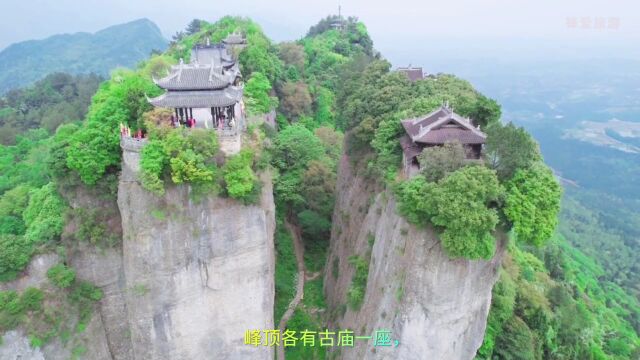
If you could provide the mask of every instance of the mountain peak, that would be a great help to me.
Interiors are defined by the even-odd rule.
[[[70,34],[62,34],[54,35],[42,40],[30,40],[17,43],[11,45],[0,52],[0,68],[7,69],[0,74],[0,94],[14,88],[27,85],[36,81],[53,72],[66,72],[75,74],[86,73],[94,73],[106,76],[113,69],[117,67],[133,67],[140,61],[146,58],[152,50],[162,50],[166,48],[167,42],[157,25],[147,18],[141,18],[125,23],[111,26],[93,33],[81,32]]]

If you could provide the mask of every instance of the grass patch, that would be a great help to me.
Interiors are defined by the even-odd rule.
[[[151,211],[151,215],[156,219],[162,221],[166,220],[166,215],[164,211],[157,209]]]

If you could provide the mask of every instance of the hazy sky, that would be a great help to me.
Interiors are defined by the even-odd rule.
[[[295,39],[301,37],[309,27],[327,14],[336,13],[340,3],[344,15],[356,15],[366,23],[377,49],[395,63],[411,62],[424,63],[435,57],[544,57],[607,57],[640,58],[640,0],[450,0],[429,1],[407,0],[379,1],[364,0],[320,1],[284,0],[112,0],[108,1],[88,0],[3,0],[0,16],[0,50],[13,42],[47,37],[53,34],[83,31],[93,32],[108,26],[144,17],[156,22],[167,37],[187,24],[193,18],[213,20],[227,14],[248,16],[259,22],[270,37],[275,40]]]

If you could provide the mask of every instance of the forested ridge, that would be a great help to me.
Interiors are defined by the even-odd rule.
[[[119,246],[119,234],[106,226],[104,209],[70,210],[70,193],[83,188],[113,207],[121,159],[119,124],[145,130],[150,135],[141,160],[143,187],[161,197],[167,186],[190,184],[196,197],[213,194],[233,198],[246,204],[254,203],[262,186],[259,175],[268,171],[273,177],[276,206],[276,294],[274,314],[276,324],[294,295],[296,266],[291,237],[284,225],[286,220],[301,230],[305,251],[305,266],[310,273],[322,272],[325,266],[334,204],[338,161],[344,153],[352,166],[361,170],[377,188],[392,188],[399,202],[399,212],[416,227],[434,227],[440,235],[443,248],[451,258],[490,259],[497,249],[496,231],[508,233],[507,251],[493,297],[484,343],[478,352],[478,359],[634,359],[639,355],[640,307],[638,300],[614,282],[596,261],[570,245],[556,230],[562,190],[541,157],[536,141],[522,128],[500,122],[500,106],[454,75],[438,74],[412,83],[377,52],[364,24],[357,19],[328,16],[297,41],[274,44],[252,20],[226,16],[214,23],[196,19],[175,36],[167,51],[150,57],[132,70],[118,70],[98,86],[98,77],[54,74],[32,87],[10,92],[0,102],[3,143],[0,154],[0,280],[9,281],[18,277],[35,254],[58,252],[63,261],[49,270],[50,287],[19,292],[0,292],[0,331],[26,327],[33,346],[83,330],[101,290],[75,279],[75,272],[63,259],[80,242],[99,247]],[[214,133],[164,127],[169,112],[152,109],[145,98],[162,92],[151,80],[182,59],[188,62],[191,46],[208,41],[218,42],[234,31],[245,34],[249,46],[238,54],[245,82],[244,97],[248,113],[256,116],[276,109],[278,130],[266,125],[249,126],[241,153],[220,161],[219,143]],[[428,113],[448,101],[461,115],[471,117],[488,135],[484,164],[465,163],[457,143],[424,151],[420,156],[425,170],[408,180],[401,175],[400,120]],[[287,326],[292,329],[323,329],[326,309],[321,275],[305,283],[305,297]],[[348,306],[359,307],[366,292],[368,259],[352,258],[356,274],[348,293]],[[324,347],[287,347],[287,356],[294,359],[326,358]],[[64,233],[70,223],[75,225],[72,233]]]
[[[31,84],[54,72],[63,72],[71,74],[87,74],[94,73],[103,76],[107,76],[111,70],[117,67],[133,67],[138,62],[148,57],[152,51],[161,51],[165,49],[167,41],[162,35],[160,30],[154,23],[147,19],[140,19],[128,23],[112,26],[92,34],[86,33],[65,34],[55,35],[43,40],[31,40],[12,44],[0,51],[0,68],[4,69],[0,75],[0,95],[13,88]]]

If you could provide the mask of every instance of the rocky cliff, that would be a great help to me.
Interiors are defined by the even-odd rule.
[[[396,211],[396,204],[389,190],[379,192],[361,176],[355,173],[345,157],[340,166],[329,258],[325,278],[325,293],[331,310],[329,328],[342,329],[353,329],[357,335],[374,335],[375,330],[391,330],[391,340],[398,340],[398,345],[389,347],[373,346],[373,340],[356,340],[354,349],[342,348],[339,359],[472,359],[482,342],[491,300],[491,290],[498,276],[498,270],[504,249],[501,244],[491,261],[452,260],[443,252],[436,233],[431,229],[419,229],[407,223]],[[354,267],[349,260],[354,255],[369,261],[368,278],[364,300],[360,308],[356,310],[347,305],[347,294],[354,275]]]
[[[70,343],[64,343],[58,338],[38,349],[30,348],[28,336],[20,329],[3,334],[0,348],[0,359],[70,359],[74,344],[80,345],[87,350],[81,358],[92,360],[112,360],[273,359],[271,348],[244,345],[245,330],[273,329],[274,271],[275,265],[273,241],[275,219],[271,180],[267,173],[262,176],[263,187],[260,204],[245,206],[233,200],[209,195],[193,202],[189,186],[169,187],[163,197],[158,197],[143,189],[137,180],[141,143],[123,143],[123,164],[119,183],[117,204],[101,201],[94,195],[78,193],[70,194],[72,208],[111,207],[116,217],[111,227],[122,229],[122,247],[102,249],[83,243],[75,244],[76,248],[68,254],[68,260],[76,270],[78,278],[90,281],[101,288],[104,295],[84,332],[74,336]],[[0,290],[13,289],[22,290],[29,286],[49,286],[45,271],[60,260],[56,254],[46,254],[34,258],[22,277],[10,283],[0,284]]]
[[[130,326],[133,359],[194,359],[215,358],[238,359],[247,358],[264,359],[273,357],[268,347],[251,347],[243,345],[244,331],[251,329],[273,329],[274,271],[273,235],[275,223],[271,183],[267,176],[263,177],[264,186],[260,205],[245,206],[233,200],[207,196],[199,202],[192,201],[189,186],[168,188],[164,197],[158,198],[142,188],[136,180],[138,165],[136,148],[125,148],[123,167],[118,193],[118,205],[121,213],[123,234],[123,265],[127,316]]]

